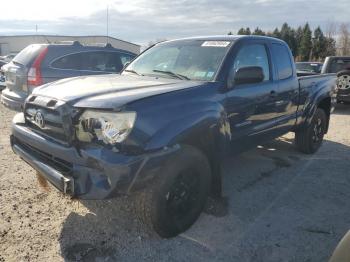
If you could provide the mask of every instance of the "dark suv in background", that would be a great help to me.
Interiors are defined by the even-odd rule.
[[[78,42],[69,42],[71,43],[51,44],[34,44],[29,46],[24,49],[9,63],[2,67],[6,78],[6,89],[2,91],[1,102],[6,106],[15,110],[21,110],[24,101],[29,94],[38,86],[60,79],[78,76],[117,73],[121,71],[126,63],[129,62],[137,55],[128,51],[117,49],[108,44],[104,46],[89,46],[83,45]]]
[[[332,56],[326,58],[322,71],[323,74],[330,73],[336,73],[337,75],[337,89],[338,87],[337,96],[337,102],[339,102],[350,103],[350,56]]]

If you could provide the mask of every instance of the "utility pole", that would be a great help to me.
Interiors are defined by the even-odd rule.
[[[38,40],[38,26],[36,23],[35,30],[36,31],[35,38],[36,43]]]
[[[109,7],[107,4],[106,22],[107,31],[106,40],[107,45],[109,42]]]

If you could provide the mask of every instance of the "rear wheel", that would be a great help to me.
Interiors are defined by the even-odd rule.
[[[159,235],[166,238],[173,237],[186,230],[195,222],[203,209],[209,193],[211,177],[209,164],[205,155],[198,150],[190,146],[183,146],[173,159],[164,165],[163,172],[159,174],[157,180],[152,187],[145,190],[138,199],[138,212],[141,216],[142,221],[146,223],[148,227],[155,231]]]
[[[327,118],[326,114],[322,108],[318,108],[315,113],[311,121],[310,125],[300,130],[295,133],[295,142],[298,149],[302,152],[307,154],[311,154],[316,152],[320,147],[323,141],[323,140],[327,125]]]

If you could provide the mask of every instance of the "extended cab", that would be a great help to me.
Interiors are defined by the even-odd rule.
[[[220,160],[228,154],[245,150],[291,131],[296,133],[296,145],[304,153],[314,153],[320,147],[324,136],[327,132],[335,95],[335,74],[298,78],[291,53],[285,42],[273,38],[252,36],[218,36],[182,39],[160,43],[147,50],[126,67],[120,75],[85,76],[62,80],[39,87],[26,100],[23,113],[17,114],[13,120],[11,142],[13,150],[59,190],[72,196],[83,199],[104,199],[120,195],[137,193],[139,197],[140,211],[147,223],[162,237],[172,237],[189,228],[195,221],[203,209],[208,195],[221,196]]]

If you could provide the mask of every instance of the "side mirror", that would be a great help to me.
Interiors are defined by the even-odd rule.
[[[247,67],[243,67],[231,72],[229,78],[229,84],[228,82],[229,87],[233,87],[234,85],[245,84],[259,83],[263,81],[264,79],[264,75],[262,67],[254,66],[251,66]]]

